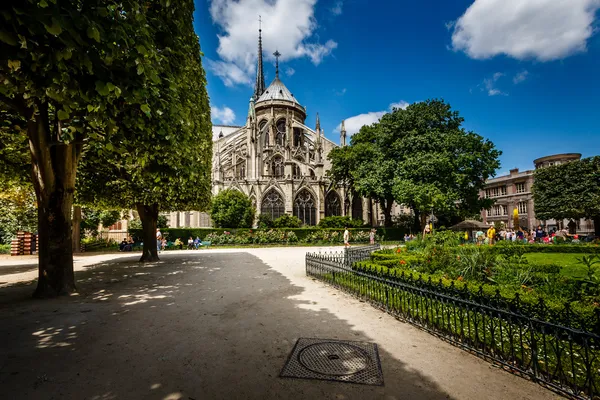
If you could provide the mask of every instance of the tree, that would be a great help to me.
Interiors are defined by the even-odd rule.
[[[473,132],[467,131],[461,126],[464,120],[461,116],[442,100],[430,100],[412,104],[405,109],[395,109],[392,113],[384,115],[380,121],[381,133],[380,148],[389,149],[387,155],[394,165],[393,191],[396,202],[407,205],[412,208],[421,230],[425,227],[428,213],[448,215],[472,214],[491,206],[490,199],[479,199],[479,192],[500,165],[498,159],[500,153],[491,141],[485,139]]]
[[[284,214],[273,221],[273,228],[300,228],[303,223],[301,219],[296,216],[288,214]]]
[[[537,169],[534,175],[533,196],[534,200],[536,217],[543,220],[550,219],[578,219],[585,218],[593,220],[596,235],[600,237],[600,156],[597,156],[554,166]]]
[[[106,210],[83,207],[82,210],[82,216],[80,224],[82,231],[90,232],[95,237],[98,233],[98,228],[101,223],[103,227],[108,227],[116,223],[121,217],[121,212],[117,210]]]
[[[221,228],[248,228],[252,227],[255,211],[250,198],[240,191],[232,189],[226,189],[218,193],[213,199],[211,207],[210,214],[215,226]]]
[[[113,115],[119,131],[105,139],[105,143],[97,142],[88,149],[78,184],[78,199],[85,204],[96,204],[105,207],[135,208],[142,222],[144,247],[140,261],[158,261],[155,235],[159,211],[175,211],[185,209],[204,210],[210,202],[211,188],[210,173],[212,150],[212,135],[206,81],[200,58],[200,47],[198,38],[193,29],[193,16],[194,6],[192,0],[176,0],[148,3],[148,18],[151,23],[151,34],[152,46],[155,50],[152,67],[156,78],[148,81],[144,88],[146,103],[142,106],[130,105],[126,98],[113,107],[107,109],[107,113]],[[134,78],[139,72],[134,69],[126,72]]]
[[[120,71],[143,70],[147,63],[143,56],[149,25],[146,20],[146,3],[133,0],[106,1],[93,5],[81,0],[48,1],[28,0],[13,1],[7,0],[0,7],[0,81],[0,104],[2,133],[27,138],[31,161],[30,170],[38,206],[39,250],[39,276],[35,296],[42,296],[71,293],[75,290],[72,253],[71,211],[78,163],[82,156],[84,143],[91,143],[113,132],[115,123],[105,115],[107,108],[126,93],[129,104],[144,104],[143,84],[149,75],[141,75],[132,82],[127,75],[123,80]]]
[[[10,186],[0,187],[0,243],[9,244],[18,231],[37,232],[37,207],[35,199],[35,195],[31,187]]]

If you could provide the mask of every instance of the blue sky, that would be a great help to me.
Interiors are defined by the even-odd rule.
[[[374,122],[394,104],[400,106],[430,98],[443,98],[465,118],[465,127],[493,141],[502,152],[500,174],[511,168],[532,169],[534,158],[561,152],[578,152],[588,156],[600,154],[600,80],[598,74],[600,67],[599,0],[516,0],[390,1],[374,3],[364,0],[196,0],[195,26],[204,55],[203,60],[207,75],[214,124],[244,124],[256,72],[258,14],[262,19],[266,82],[267,86],[275,76],[273,53],[277,48],[282,54],[280,77],[308,112],[307,125],[313,127],[317,111],[327,137],[339,143],[338,125],[344,118],[349,133],[358,130],[362,124]]]

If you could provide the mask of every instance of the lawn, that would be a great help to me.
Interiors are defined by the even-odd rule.
[[[580,253],[528,253],[524,255],[530,263],[550,265],[550,264],[559,265],[562,267],[561,274],[567,276],[576,278],[585,276],[585,267],[577,260],[582,258],[586,254]]]

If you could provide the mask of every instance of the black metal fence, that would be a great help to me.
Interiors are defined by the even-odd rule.
[[[306,273],[360,298],[402,320],[417,326],[451,343],[501,365],[511,371],[525,376],[567,396],[582,399],[600,399],[600,336],[498,307],[490,302],[464,298],[458,294],[454,295],[445,290],[436,290],[436,284],[416,278],[409,280],[375,274],[351,269],[354,263],[369,259],[371,251],[378,249],[378,245],[345,249],[343,253],[306,254]]]

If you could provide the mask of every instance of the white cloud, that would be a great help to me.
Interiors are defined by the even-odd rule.
[[[523,70],[515,75],[513,78],[513,83],[516,84],[520,83],[526,80],[529,74],[530,73],[526,70]]]
[[[306,57],[317,65],[338,46],[334,40],[327,40],[323,45],[312,38],[318,26],[314,13],[317,0],[210,0],[210,13],[213,20],[221,30],[217,52],[221,60],[213,62],[213,68],[208,68],[222,78],[226,85],[243,84],[252,85],[256,68],[258,24],[256,20],[260,14],[262,21],[263,53],[267,60],[273,61],[272,53],[277,50],[282,54],[280,61]]]
[[[346,90],[348,89],[344,88],[343,89],[339,91],[335,91],[335,95],[339,96],[343,96],[348,91]]]
[[[235,120],[235,114],[231,108],[224,106],[221,108],[215,106],[211,106],[211,113],[213,121],[218,121],[226,125],[232,124]]]
[[[342,10],[343,2],[342,0],[339,0],[335,2],[334,6],[330,9],[331,12],[334,16],[338,16],[342,14]]]
[[[374,123],[379,121],[382,116],[388,112],[392,112],[394,108],[398,108],[405,109],[408,107],[409,103],[403,100],[398,102],[390,104],[387,110],[381,111],[369,112],[361,114],[348,118],[344,120],[345,127],[348,135],[352,135],[356,133],[365,125],[370,125]],[[333,130],[336,132],[340,132],[341,127],[341,123]]]
[[[594,32],[593,23],[596,11],[600,8],[600,0],[476,0],[455,23],[452,38],[452,46],[455,51],[463,51],[470,57],[476,59],[484,59],[503,54],[518,59],[536,59],[542,61],[560,59],[586,50],[586,42]]]
[[[507,93],[503,92],[496,87],[496,82],[502,77],[506,75],[500,72],[495,72],[491,78],[487,78],[483,80],[483,84],[479,85],[482,91],[486,91],[489,96],[504,95],[508,95]]]
[[[287,67],[285,70],[285,72],[287,76],[291,76],[294,75],[295,71],[296,70],[290,67]]]

